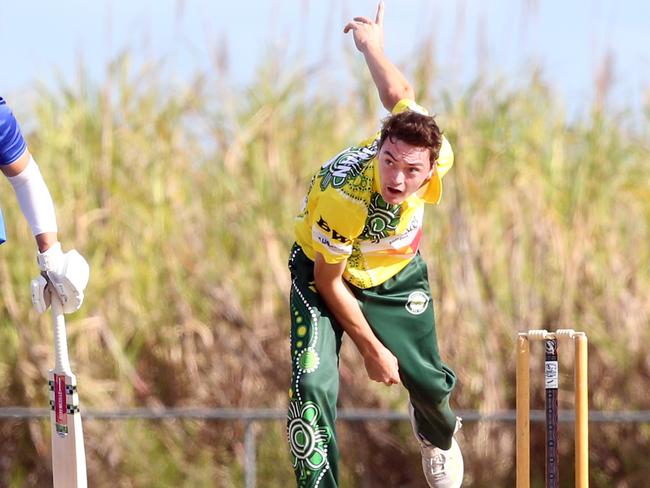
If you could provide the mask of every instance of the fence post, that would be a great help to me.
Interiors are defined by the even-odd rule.
[[[255,488],[256,484],[256,443],[254,427],[254,421],[248,419],[245,424],[245,438],[244,442],[245,456],[244,465],[245,471],[245,484],[246,488]]]

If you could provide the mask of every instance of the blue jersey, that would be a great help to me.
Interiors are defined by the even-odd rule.
[[[26,144],[21,132],[19,125],[14,116],[11,110],[2,97],[0,97],[0,166],[11,164],[17,160],[26,150]]]
[[[2,213],[1,208],[0,210],[0,244],[4,243],[6,240],[6,235],[5,230]]]
[[[0,97],[0,166],[8,165],[16,161],[26,150],[26,145],[18,124],[11,110],[2,97]],[[5,227],[1,210],[0,211],[0,244],[4,243],[6,239]]]

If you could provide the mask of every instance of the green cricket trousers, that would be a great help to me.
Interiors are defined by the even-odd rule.
[[[290,296],[292,377],[289,395],[287,434],[298,488],[322,487],[331,488],[338,486],[338,452],[335,429],[336,407],[339,385],[338,361],[343,330],[330,313],[314,286],[313,264],[298,245],[293,245],[289,263],[292,279]],[[360,289],[350,285],[374,333],[398,359],[401,382],[408,390],[421,434],[436,446],[446,449],[450,447],[457,418],[449,407],[449,398],[456,381],[455,373],[441,361],[437,343],[433,308],[425,263],[418,254],[402,271],[379,286],[366,289]]]

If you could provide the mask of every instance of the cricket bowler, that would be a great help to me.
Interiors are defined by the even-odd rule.
[[[292,372],[288,406],[287,434],[298,487],[338,487],[338,453],[335,424],[339,379],[338,362],[342,336],[347,333],[363,357],[368,378],[388,386],[401,383],[409,391],[411,423],[421,451],[424,474],[430,487],[453,488],[461,486],[464,470],[462,454],[454,436],[461,423],[448,405],[456,380],[455,374],[440,358],[426,265],[419,253],[425,205],[440,203],[443,177],[453,165],[453,150],[430,114],[415,102],[414,90],[400,71],[386,58],[383,48],[383,3],[379,4],[375,20],[357,16],[344,27],[344,33],[351,32],[357,49],[363,54],[383,106],[391,112],[379,133],[339,153],[315,172],[295,225],[295,241],[288,260],[292,279],[290,295]]]

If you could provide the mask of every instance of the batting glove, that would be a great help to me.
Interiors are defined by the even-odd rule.
[[[84,298],[84,292],[89,279],[89,266],[85,259],[74,249],[63,254],[60,243],[58,242],[43,253],[37,253],[37,261],[43,275],[32,281],[32,301],[36,310],[40,313],[44,312],[50,305],[50,292],[56,293],[62,301],[64,313],[72,313],[80,308]]]

